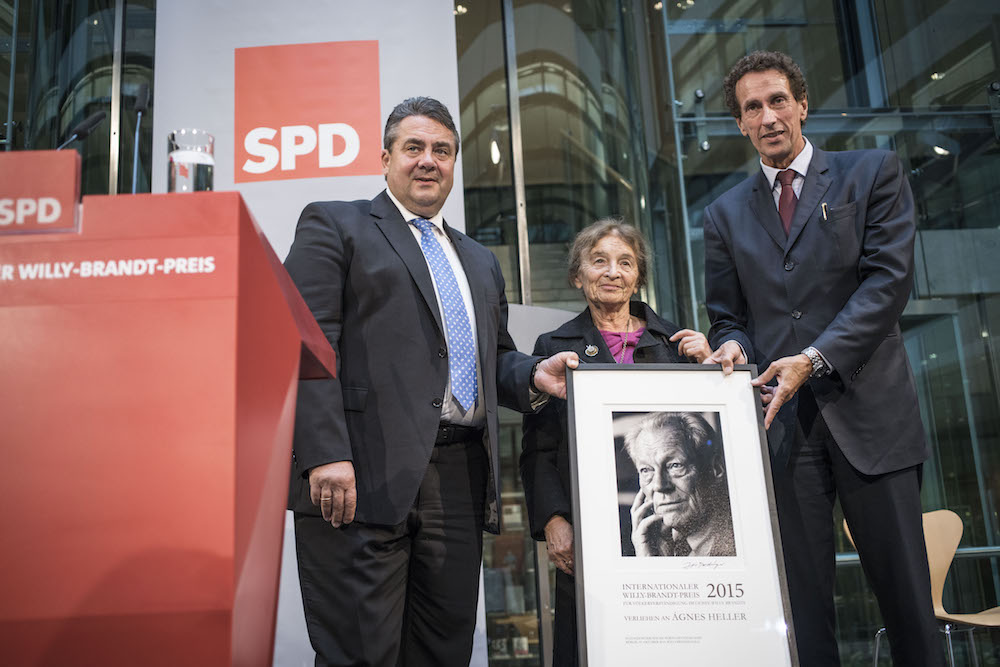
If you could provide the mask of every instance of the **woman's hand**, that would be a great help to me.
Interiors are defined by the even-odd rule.
[[[574,550],[573,545],[573,527],[566,519],[556,514],[547,523],[544,529],[548,554],[549,558],[558,569],[571,576],[574,574],[573,565]]]
[[[703,333],[689,329],[682,329],[669,338],[670,342],[678,342],[678,350],[680,354],[693,360],[697,363],[701,363],[712,354],[712,350],[708,342],[706,337]]]

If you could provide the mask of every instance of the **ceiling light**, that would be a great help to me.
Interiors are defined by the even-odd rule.
[[[945,76],[945,74],[937,72],[933,72],[930,76],[931,79],[935,81],[943,79]]]
[[[491,162],[495,165],[499,164],[501,159],[501,155],[497,140],[495,139],[491,139],[490,144],[490,154]]]
[[[664,4],[660,1],[658,1],[654,3],[653,8],[654,10],[658,11],[662,10]]]
[[[468,12],[468,8],[461,4],[456,4],[453,14],[457,16],[458,15],[463,15]]]
[[[947,156],[951,154],[950,151],[940,146],[933,146],[933,150],[937,155],[942,156]]]

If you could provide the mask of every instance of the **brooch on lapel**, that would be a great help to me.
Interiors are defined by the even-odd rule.
[[[594,345],[588,345],[585,349],[584,354],[589,357],[595,357],[598,353],[598,347]]]

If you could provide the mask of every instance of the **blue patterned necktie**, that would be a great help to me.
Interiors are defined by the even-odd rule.
[[[434,277],[444,316],[449,353],[449,369],[452,393],[464,410],[469,411],[476,403],[477,391],[475,348],[468,314],[452,267],[434,233],[432,223],[422,218],[416,218],[412,222],[421,233],[420,242],[421,248]]]

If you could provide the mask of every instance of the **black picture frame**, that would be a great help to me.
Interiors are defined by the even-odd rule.
[[[727,377],[717,367],[688,364],[584,364],[568,374],[569,450],[572,482],[578,639],[581,665],[661,663],[668,654],[671,662],[711,665],[754,664],[798,667],[759,389],[749,383],[758,375],[754,365],[739,365]]]

